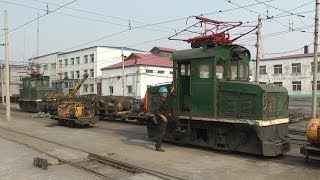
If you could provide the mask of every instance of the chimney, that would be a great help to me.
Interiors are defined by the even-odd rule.
[[[308,45],[305,45],[304,48],[304,54],[310,53],[308,51]]]

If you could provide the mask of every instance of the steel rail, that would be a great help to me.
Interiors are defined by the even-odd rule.
[[[141,172],[154,176],[164,179],[172,179],[185,180],[187,179],[183,178],[172,175],[158,171],[145,168],[127,163],[110,158],[102,156],[77,148],[67,145],[42,138],[28,134],[0,126],[0,129],[3,129],[9,131],[26,136],[44,141],[48,142],[65,147],[71,149],[72,149],[89,154],[89,158],[94,158],[99,161],[109,162],[111,166],[112,162],[115,166],[116,164],[120,167],[117,167],[125,170],[128,169],[136,170],[137,172]],[[131,172],[133,171],[128,171]]]

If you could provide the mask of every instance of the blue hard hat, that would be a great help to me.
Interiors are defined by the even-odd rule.
[[[168,93],[168,89],[164,86],[163,86],[159,89],[159,93]]]

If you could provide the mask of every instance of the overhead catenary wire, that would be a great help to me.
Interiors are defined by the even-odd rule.
[[[305,48],[303,47],[301,48],[292,50],[280,52],[270,53],[265,53],[262,55],[279,55],[286,54],[299,51]],[[314,43],[311,43],[307,45],[305,46],[309,46],[313,44]]]
[[[63,8],[79,0],[74,0],[72,1],[71,1],[61,6],[60,6],[49,13],[47,14],[42,15],[36,18],[26,22],[24,24],[20,25],[15,28],[14,28],[11,30],[10,30],[7,32],[8,34],[17,30],[33,22],[37,21],[37,20],[46,16],[51,13]],[[1,36],[0,34],[0,37],[4,36],[6,34],[2,34]]]
[[[79,19],[87,20],[90,21],[103,23],[117,26],[130,28],[127,23],[126,25],[124,24],[116,23],[102,20],[94,19],[82,16],[76,15],[65,13],[59,12],[55,12],[47,11],[47,9],[37,8],[38,7],[29,6],[22,4],[15,3],[3,0],[0,0],[0,2],[17,6],[20,6],[25,8],[37,10],[47,12],[55,13],[55,14],[67,16]],[[155,29],[145,28],[141,28],[141,29],[153,31],[164,32],[173,32],[172,30],[170,31],[161,30]]]
[[[281,11],[290,15],[292,15],[296,16],[300,18],[302,17],[303,18],[309,18],[313,19],[315,18],[305,16],[298,13],[295,13],[285,10],[279,8],[268,4],[265,2],[263,2],[259,0],[255,0],[255,1],[263,4],[267,6],[268,7],[270,7],[277,10]]]

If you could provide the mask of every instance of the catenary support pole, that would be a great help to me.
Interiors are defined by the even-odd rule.
[[[1,83],[1,94],[2,98],[1,96],[2,100],[2,105],[5,106],[4,93],[4,73],[3,68],[3,64],[1,61],[0,65],[0,69]]]
[[[121,51],[122,65],[122,94],[123,98],[125,95],[124,80],[125,77],[124,72],[124,57],[123,50],[123,46],[121,47]]]
[[[9,58],[9,54],[8,31],[8,23],[7,12],[5,9],[4,14],[4,22],[5,40],[5,60],[6,66],[5,64],[6,76],[6,117],[7,121],[10,121],[11,117],[10,106],[10,73]]]
[[[255,82],[259,83],[259,77],[260,71],[259,73],[260,63],[260,45],[261,47],[260,43],[261,43],[260,41],[261,37],[260,39],[261,23],[261,17],[259,14],[258,19],[258,26],[256,34],[257,39],[256,40],[256,67],[255,78]]]
[[[317,109],[317,88],[318,70],[318,31],[319,13],[319,6],[320,0],[316,0],[315,15],[315,22],[314,39],[314,60],[313,77],[313,85],[312,102],[312,118],[316,118],[317,117],[316,113]]]

